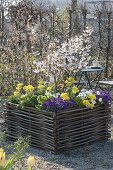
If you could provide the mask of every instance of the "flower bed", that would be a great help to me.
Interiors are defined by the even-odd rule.
[[[15,91],[13,95],[9,97],[9,101],[6,106],[6,121],[8,129],[8,137],[11,139],[16,139],[20,136],[31,136],[31,145],[44,149],[49,150],[55,153],[58,153],[65,150],[83,145],[91,142],[109,138],[110,136],[109,130],[110,112],[109,105],[110,101],[110,97],[107,93],[103,92],[89,90],[84,90],[80,91],[75,85],[75,78],[69,77],[68,79],[58,85],[45,83],[42,81],[39,82],[37,87],[33,87],[32,85],[25,86],[22,84],[18,84]]]
[[[70,110],[59,111],[55,113],[55,112],[38,111],[37,109],[31,108],[17,109],[16,105],[9,103],[7,103],[6,110],[7,108],[6,117],[6,121],[8,129],[7,133],[9,138],[14,140],[18,138],[20,136],[31,136],[31,145],[36,147],[39,148],[52,151],[54,153],[59,153],[59,152],[78,147],[79,146],[90,143],[96,141],[97,141],[110,138],[109,126],[110,120],[110,110],[108,106],[109,105],[99,105],[97,106],[93,109],[92,110],[88,108],[82,108],[80,109],[74,108]]]

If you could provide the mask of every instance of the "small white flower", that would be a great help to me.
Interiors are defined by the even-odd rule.
[[[86,92],[87,90],[86,89],[82,89],[81,92]]]
[[[34,73],[40,73],[40,70],[33,70]]]
[[[99,98],[99,102],[102,102],[102,98]]]
[[[97,95],[100,95],[100,93],[101,92],[97,91]]]
[[[93,104],[95,105],[96,103],[95,99],[92,103]]]
[[[93,93],[93,90],[89,90],[89,93]]]
[[[59,97],[60,93],[57,93],[54,95],[57,99]]]

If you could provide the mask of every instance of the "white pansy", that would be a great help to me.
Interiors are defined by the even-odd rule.
[[[60,95],[60,93],[56,93],[55,96],[57,99]]]
[[[54,95],[50,92],[46,91],[45,94],[47,97],[54,97]]]
[[[102,98],[99,98],[99,102],[102,102]]]
[[[99,91],[95,92],[98,94],[96,95],[100,95],[100,92]]]

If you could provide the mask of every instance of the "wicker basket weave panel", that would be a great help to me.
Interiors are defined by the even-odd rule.
[[[7,129],[8,137],[13,140],[14,140],[18,138],[20,136],[30,136],[31,138],[31,145],[36,147],[39,148],[52,151],[54,153],[58,153],[62,151],[78,147],[92,142],[107,139],[110,137],[110,129],[109,131],[111,117],[111,113],[108,105],[100,105],[96,106],[93,110],[86,108],[74,108],[71,110],[60,111],[56,113],[49,112],[43,111],[39,111],[36,109],[32,108],[18,109],[15,104],[7,103],[6,108],[6,120],[8,131]]]

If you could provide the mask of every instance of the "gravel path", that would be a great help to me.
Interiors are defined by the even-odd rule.
[[[113,141],[111,140],[109,141],[101,142],[88,146],[80,148],[82,149],[77,149],[72,151],[65,154],[58,155],[54,155],[43,151],[31,148],[30,149],[29,153],[35,155],[37,162],[37,166],[39,163],[40,169],[49,170],[113,170]]]
[[[36,164],[33,170],[113,170],[113,115],[112,118],[112,128],[111,126],[112,135],[110,140],[96,143],[91,145],[85,146],[78,149],[73,150],[64,154],[55,155],[48,152],[43,151],[35,148],[30,147],[27,153],[27,157],[29,155],[34,155],[36,159]],[[3,124],[2,114],[2,110],[0,110],[0,125]],[[0,129],[1,131],[1,128]]]

